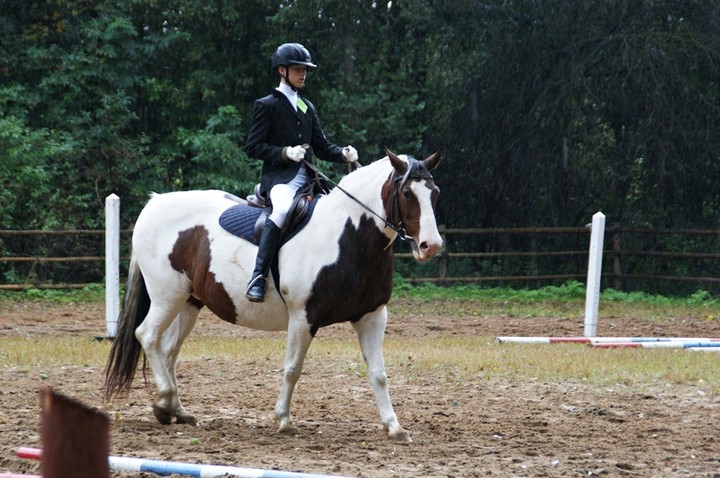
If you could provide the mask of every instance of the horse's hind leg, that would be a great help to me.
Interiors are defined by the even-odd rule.
[[[197,320],[201,307],[189,301],[164,333],[162,339],[162,350],[175,393],[170,399],[170,403],[163,408],[159,402],[154,405],[154,412],[159,421],[169,423],[173,415],[176,419],[176,423],[184,423],[196,426],[198,421],[185,410],[179,398],[176,371],[177,359],[182,345],[192,330]]]
[[[357,333],[364,359],[367,365],[368,375],[376,400],[382,424],[390,439],[406,442],[412,441],[408,432],[400,425],[392,405],[387,384],[387,377],[383,354],[383,342],[385,329],[387,321],[387,310],[385,305],[376,311],[368,314],[352,325]]]
[[[158,398],[153,407],[154,413],[159,422],[163,424],[170,424],[174,416],[181,422],[195,424],[195,419],[185,412],[178,397],[175,370],[175,363],[180,347],[195,323],[199,310],[184,301],[170,302],[154,300],[144,321],[135,331],[136,337],[142,346],[152,371],[158,391]]]

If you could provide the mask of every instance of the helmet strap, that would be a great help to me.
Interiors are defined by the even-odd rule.
[[[280,66],[285,68],[284,73],[285,74],[281,73],[280,75],[285,81],[285,82],[293,91],[297,92],[300,90],[294,86],[291,82],[289,78],[289,66]]]

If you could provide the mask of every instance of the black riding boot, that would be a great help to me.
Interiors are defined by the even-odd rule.
[[[276,224],[267,217],[258,247],[258,249],[254,271],[246,292],[246,297],[253,302],[264,302],[267,275],[271,264],[278,251],[278,246],[281,230]]]

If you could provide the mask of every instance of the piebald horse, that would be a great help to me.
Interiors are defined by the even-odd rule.
[[[430,260],[443,246],[433,211],[439,192],[431,174],[441,158],[440,150],[421,161],[405,155],[398,156],[387,150],[387,156],[346,175],[332,191],[318,200],[307,225],[282,246],[278,254],[279,277],[269,279],[265,303],[252,303],[245,298],[245,289],[254,265],[257,246],[229,233],[218,224],[221,213],[242,200],[218,190],[175,192],[153,195],[138,217],[134,228],[128,278],[116,335],[107,361],[104,391],[107,399],[129,392],[142,353],[144,375],[149,362],[159,395],[152,408],[156,418],[161,424],[182,423],[197,425],[196,419],[185,410],[178,396],[176,362],[182,345],[195,324],[201,309],[205,306],[224,321],[260,330],[288,332],[282,386],[274,409],[281,433],[297,433],[290,412],[291,398],[308,349],[319,328],[342,322],[350,322],[357,334],[381,420],[389,439],[412,441],[408,432],[400,425],[390,399],[382,347],[388,314],[386,309],[393,287],[393,243],[399,235],[410,242],[416,261]]]

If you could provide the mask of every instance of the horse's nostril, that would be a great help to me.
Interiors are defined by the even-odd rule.
[[[419,246],[421,250],[426,251],[429,247],[427,242],[422,242]]]

